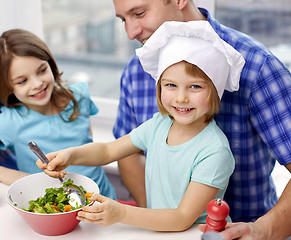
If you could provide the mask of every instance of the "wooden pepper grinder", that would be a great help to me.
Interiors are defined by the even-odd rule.
[[[214,231],[217,232],[223,231],[227,223],[227,221],[226,219],[229,213],[229,208],[228,204],[224,201],[222,199],[218,198],[211,201],[209,203],[206,210],[208,215],[206,219],[206,227],[204,232]]]

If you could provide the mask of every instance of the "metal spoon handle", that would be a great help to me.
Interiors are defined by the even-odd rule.
[[[49,164],[49,161],[41,150],[35,142],[31,141],[32,142],[29,142],[28,146],[33,153],[37,156],[38,156],[41,161],[46,164]]]
[[[49,160],[47,158],[36,143],[34,141],[30,141],[32,142],[29,142],[28,146],[33,153],[44,163],[47,164],[49,164]],[[59,175],[58,179],[63,183],[63,180]]]

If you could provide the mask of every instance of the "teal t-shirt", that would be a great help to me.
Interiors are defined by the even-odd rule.
[[[78,103],[80,115],[76,120],[71,122],[63,120],[58,114],[50,116],[46,116],[30,109],[29,112],[25,106],[20,106],[16,108],[12,108],[2,107],[0,115],[0,149],[4,149],[11,148],[16,157],[17,166],[19,170],[29,173],[36,173],[42,171],[35,164],[37,158],[28,147],[28,143],[33,140],[38,144],[45,154],[51,152],[74,146],[79,146],[93,141],[89,130],[90,122],[90,116],[97,113],[98,109],[91,99],[89,93],[87,83],[77,83],[68,87],[73,93]],[[87,176],[94,180],[98,185],[100,189],[100,193],[116,200],[115,191],[112,185],[109,181],[102,167],[74,166],[69,166],[65,171],[77,173]],[[68,119],[72,112],[72,101],[61,114],[64,119]]]
[[[174,209],[178,207],[190,182],[194,181],[208,185],[219,189],[215,198],[223,198],[229,179],[234,169],[234,159],[229,146],[228,140],[224,134],[216,124],[214,120],[196,136],[190,140],[180,145],[174,146],[169,146],[166,142],[169,130],[172,124],[172,120],[168,116],[164,117],[159,113],[156,113],[153,118],[145,122],[130,133],[130,137],[134,145],[138,148],[146,152],[146,170],[145,174],[147,203],[148,208],[158,209],[169,208]],[[204,223],[207,215],[205,211],[197,220],[196,223]],[[192,201],[200,201],[198,199]]]

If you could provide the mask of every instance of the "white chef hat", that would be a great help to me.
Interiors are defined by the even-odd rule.
[[[225,89],[229,91],[237,91],[239,87],[240,74],[245,62],[240,53],[220,38],[207,21],[191,21],[189,22],[165,22],[157,29],[142,47],[136,50],[136,53],[145,71],[149,73],[157,81],[158,81],[162,73],[170,66],[183,60],[196,65],[212,80],[217,90],[220,99]]]

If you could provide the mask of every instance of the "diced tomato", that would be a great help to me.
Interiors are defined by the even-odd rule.
[[[52,208],[59,212],[61,212],[56,206],[52,206]]]

